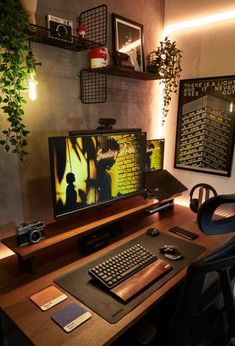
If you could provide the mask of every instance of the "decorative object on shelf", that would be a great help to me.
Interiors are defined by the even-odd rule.
[[[32,244],[38,243],[41,239],[45,238],[45,225],[43,221],[39,220],[34,220],[36,221],[25,222],[21,224],[16,227],[16,237],[18,246],[22,247],[27,245]]]
[[[30,47],[25,44],[29,37],[25,32],[30,32],[30,25],[27,16],[21,7],[18,0],[9,0],[0,4],[1,21],[0,30],[1,41],[0,54],[0,84],[1,94],[0,99],[1,109],[6,116],[9,124],[7,129],[0,131],[4,138],[0,138],[0,144],[4,146],[6,151],[16,153],[22,162],[28,153],[25,150],[27,143],[26,137],[29,133],[24,124],[22,119],[24,114],[23,105],[27,102],[22,95],[23,92],[27,92],[27,74],[34,71],[35,62],[33,54]]]
[[[22,8],[26,13],[28,17],[28,20],[30,24],[36,24],[36,20],[35,15],[37,8],[37,0],[20,0],[20,3]]]
[[[104,47],[100,47],[98,48],[93,48],[90,50],[90,54],[91,68],[100,68],[105,67],[107,66],[109,61],[108,48]]]
[[[73,22],[69,20],[61,18],[51,15],[47,15],[47,25],[49,30],[48,35],[48,37],[58,40],[68,42],[70,43],[73,42],[72,31],[73,33]]]
[[[162,124],[164,124],[167,115],[169,111],[169,106],[171,101],[172,93],[177,93],[178,85],[182,69],[181,66],[182,51],[177,48],[175,41],[171,42],[167,37],[162,41],[160,43],[160,47],[153,51],[148,54],[147,59],[147,72],[156,74],[160,78],[162,78],[162,82],[164,85],[164,91],[162,114],[163,112]]]
[[[131,60],[129,55],[118,51],[116,51],[113,53],[113,57],[115,65],[122,67],[128,68],[131,69],[135,69],[135,67]]]
[[[85,38],[86,33],[86,29],[84,25],[80,24],[78,24],[76,28],[76,32],[79,37],[83,39]]]
[[[126,18],[120,16],[116,14],[112,14],[113,29],[114,41],[114,51],[117,51],[129,55],[131,62],[134,66],[136,71],[144,71],[145,67],[144,66],[144,61],[143,38],[143,25],[135,22]]]
[[[174,167],[187,170],[225,176],[231,176],[232,161],[234,148],[235,122],[235,97],[233,93],[233,87],[235,84],[235,76],[227,76],[223,77],[212,77],[180,80],[178,114],[176,142]]]

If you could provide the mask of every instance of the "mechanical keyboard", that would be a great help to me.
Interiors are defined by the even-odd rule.
[[[111,289],[119,284],[123,281],[151,263],[157,260],[157,256],[139,244],[137,244],[125,250],[103,262],[90,269],[89,268],[89,273],[93,279],[97,280],[108,289]]]

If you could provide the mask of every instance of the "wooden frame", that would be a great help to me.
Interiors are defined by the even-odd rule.
[[[213,77],[181,80],[179,94],[178,115],[174,167],[177,168],[225,176],[230,176],[232,164],[234,145],[235,121],[235,76],[226,76],[224,77]]]
[[[113,27],[114,45],[114,51],[117,51],[128,54],[130,58],[134,65],[134,70],[144,72],[145,68],[144,60],[143,37],[143,25],[113,13],[112,16]]]

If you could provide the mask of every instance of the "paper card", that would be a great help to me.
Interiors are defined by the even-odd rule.
[[[67,332],[70,332],[81,324],[83,323],[91,317],[91,313],[86,310],[77,303],[71,303],[69,304],[63,308],[62,308],[57,312],[52,315],[51,318]]]
[[[49,287],[31,296],[30,298],[36,305],[40,307],[41,310],[45,311],[49,309],[55,305],[65,300],[68,297],[64,293],[54,286],[49,286]]]

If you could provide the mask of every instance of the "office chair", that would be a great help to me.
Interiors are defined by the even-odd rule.
[[[232,345],[232,338],[235,338],[235,302],[233,288],[235,273],[235,236],[220,247],[201,259],[194,261],[188,268],[186,277],[180,289],[180,293],[176,292],[170,297],[168,297],[146,317],[130,330],[126,343],[122,339],[122,345],[144,345],[167,346],[227,346]],[[235,203],[235,195],[230,195],[216,196],[206,201],[200,208],[198,214],[198,223],[203,233],[205,224],[205,231],[210,234],[218,234],[235,231],[234,217],[229,217],[227,224],[225,219],[217,223],[212,221],[215,210],[223,204]]]
[[[233,281],[235,268],[235,236],[232,239],[206,257],[196,261],[189,266],[179,302],[176,312],[171,322],[169,330],[169,346],[193,346],[210,345],[223,346],[230,345],[230,338],[235,338],[235,306],[232,281]],[[211,285],[203,293],[203,287],[205,284],[206,276],[210,273],[218,273],[217,277]]]

